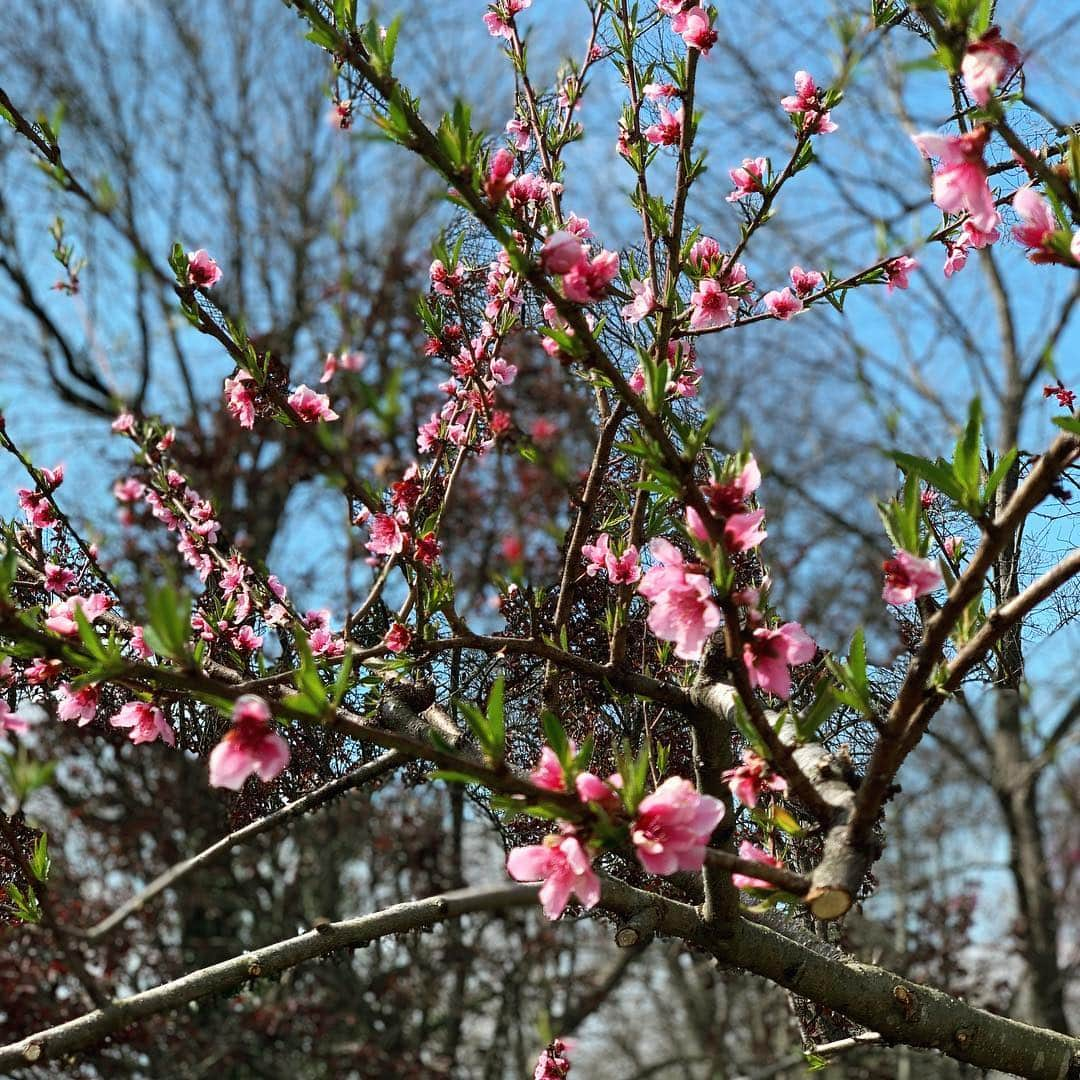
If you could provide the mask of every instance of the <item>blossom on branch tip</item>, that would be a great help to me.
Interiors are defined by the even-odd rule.
[[[222,278],[222,272],[214,259],[203,248],[187,254],[188,268],[187,280],[189,285],[205,288],[211,288]]]
[[[667,146],[677,145],[681,139],[684,120],[684,111],[681,106],[673,112],[661,104],[659,108],[659,121],[645,128],[642,133],[647,141],[656,145]]]
[[[656,301],[651,281],[632,280],[629,284],[633,299],[621,308],[620,314],[625,321],[630,324],[636,324],[656,309]]]
[[[704,277],[698,284],[697,289],[692,292],[690,299],[692,309],[690,323],[691,329],[702,330],[714,329],[730,325],[734,317],[734,306],[730,297],[718,280]]]
[[[675,642],[675,655],[686,660],[700,659],[705,643],[720,624],[720,610],[711,597],[711,586],[706,575],[685,563],[681,552],[671,543],[661,538],[652,540],[649,549],[657,563],[645,573],[638,585],[638,591],[653,603],[646,625],[658,639]]]
[[[155,741],[159,738],[170,747],[175,747],[175,734],[159,708],[144,702],[129,702],[110,718],[110,726],[130,729],[129,738],[136,745]]]
[[[62,682],[56,691],[57,703],[57,716],[64,721],[78,720],[78,727],[83,727],[93,721],[99,702],[100,694],[97,684],[92,683],[75,690],[68,682]]]
[[[564,1080],[569,1075],[571,1064],[566,1055],[571,1048],[573,1044],[567,1040],[555,1039],[540,1055],[534,1070],[533,1080]]]
[[[726,201],[731,202],[739,201],[751,195],[764,192],[764,182],[763,178],[768,168],[768,160],[764,157],[743,159],[742,166],[729,169],[729,176],[734,186],[734,190],[726,196]]]
[[[742,751],[742,764],[724,772],[722,778],[729,787],[733,796],[746,806],[752,808],[757,806],[761,794],[765,791],[783,792],[787,790],[787,784],[784,778],[772,772],[767,761],[751,750],[747,749]]]
[[[670,777],[640,803],[631,830],[631,838],[638,860],[648,872],[660,875],[672,874],[678,870],[695,871],[702,869],[709,838],[725,814],[724,804],[712,796],[700,794],[689,780],[679,777]]]
[[[784,700],[789,699],[791,694],[791,667],[806,663],[814,657],[817,646],[798,622],[788,622],[775,629],[759,627],[752,632],[744,644],[743,658],[751,686],[758,687]]]
[[[558,919],[574,894],[585,909],[593,908],[600,901],[600,882],[591,865],[591,858],[575,835],[548,835],[542,844],[513,848],[507,856],[507,871],[513,879],[522,882],[543,882],[539,895],[545,913],[550,920]]]
[[[581,304],[593,303],[603,298],[619,270],[619,254],[613,251],[603,250],[591,260],[583,257],[562,276],[564,293],[568,299]]]
[[[803,118],[802,133],[807,134],[828,134],[837,130],[837,125],[831,121],[830,113],[823,109],[823,92],[817,87],[813,78],[808,72],[800,70],[794,75],[795,94],[780,99],[783,109],[790,114],[801,114]]]
[[[329,422],[339,419],[339,415],[331,409],[328,395],[319,393],[302,384],[288,396],[288,403],[304,423],[313,423],[321,421]]]
[[[900,606],[932,592],[942,584],[942,575],[935,561],[917,557],[904,550],[898,550],[893,557],[883,563],[884,583],[882,598],[889,604]]]
[[[967,45],[961,64],[961,73],[966,91],[981,108],[986,106],[993,91],[1008,81],[1022,63],[1022,55],[1016,45],[1002,38],[999,28],[993,27],[979,38]]]
[[[75,595],[63,601],[57,601],[50,606],[45,625],[48,629],[63,636],[73,637],[78,635],[78,626],[75,620],[75,611],[80,610],[88,622],[92,623],[112,607],[112,600],[103,593],[94,593],[89,596]]]
[[[290,749],[285,739],[274,731],[272,714],[266,701],[255,695],[244,695],[235,702],[232,717],[232,725],[221,741],[211,752],[209,760],[210,785],[239,791],[248,777],[255,774],[264,782],[269,782],[281,773],[290,760]]]
[[[681,36],[688,48],[698,49],[703,56],[707,56],[712,47],[718,41],[718,34],[712,26],[708,12],[702,6],[694,6],[688,10],[676,13],[672,19],[672,30]]]
[[[912,136],[912,140],[925,158],[939,160],[933,176],[932,195],[934,203],[943,211],[951,214],[968,213],[974,226],[981,231],[988,232],[995,228],[999,220],[989,186],[983,152],[989,137],[989,129],[978,127],[971,131],[958,135],[941,135],[934,133],[923,133]]]
[[[883,269],[886,275],[886,288],[888,293],[892,293],[897,288],[906,290],[909,285],[909,275],[918,268],[919,264],[914,258],[907,256],[900,256],[886,263]]]
[[[781,290],[767,292],[761,301],[767,313],[780,320],[788,320],[803,310],[804,306],[802,300],[792,292],[790,288],[785,287]]]

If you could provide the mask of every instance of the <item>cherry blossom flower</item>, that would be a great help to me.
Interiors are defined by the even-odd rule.
[[[540,249],[541,265],[546,272],[554,274],[565,274],[586,257],[585,249],[579,237],[570,231],[560,230],[548,237]]]
[[[47,591],[60,595],[64,594],[67,590],[69,585],[75,580],[76,575],[71,570],[46,562],[44,578],[45,587]]]
[[[986,127],[978,127],[969,132],[956,136],[925,133],[912,136],[912,140],[925,158],[937,158],[939,163],[934,171],[932,192],[934,203],[944,212],[954,214],[967,212],[977,229],[988,232],[994,229],[999,220],[989,186],[983,152],[990,133]]]
[[[796,294],[800,299],[805,299],[823,284],[823,277],[821,273],[814,270],[806,271],[799,266],[793,266],[789,274],[791,282]]]
[[[768,160],[764,157],[743,159],[742,166],[729,169],[729,176],[734,186],[734,190],[726,196],[726,201],[731,202],[739,201],[751,195],[765,191],[763,178],[768,168]]]
[[[320,385],[329,382],[338,371],[359,372],[366,363],[366,354],[362,352],[342,352],[341,354],[327,353],[324,363],[323,371],[320,377]]]
[[[582,545],[581,552],[586,561],[586,567],[585,572],[587,576],[593,577],[602,570],[606,570],[606,562],[609,552],[610,536],[605,532],[600,534],[593,543]]]
[[[942,576],[937,564],[933,560],[921,558],[899,549],[892,558],[883,562],[884,581],[883,598],[888,604],[900,606],[932,592],[942,584]]]
[[[684,120],[684,109],[680,106],[674,113],[662,104],[659,108],[659,121],[645,128],[642,133],[647,141],[656,145],[669,146],[676,145],[680,142]]]
[[[57,716],[64,721],[78,720],[78,727],[83,727],[92,722],[95,717],[100,697],[100,692],[97,684],[92,683],[75,690],[66,682],[62,682],[56,691],[57,703]]]
[[[918,268],[919,264],[914,258],[907,256],[899,256],[886,264],[884,268],[886,276],[886,288],[888,293],[892,293],[895,288],[907,289],[909,285],[909,275]]]
[[[510,138],[516,150],[521,151],[527,150],[531,142],[531,133],[529,125],[526,121],[518,118],[513,118],[506,124],[505,131]]]
[[[647,571],[638,584],[638,591],[653,603],[647,623],[655,637],[675,643],[675,655],[686,660],[699,660],[708,637],[720,626],[720,610],[711,597],[711,588],[707,577],[685,563],[681,552],[668,541],[658,537],[651,542],[649,550],[658,563]]]
[[[29,685],[44,685],[60,674],[64,665],[58,660],[39,657],[34,659],[25,669],[23,673],[24,678]]]
[[[369,524],[370,538],[365,547],[375,555],[386,555],[397,554],[404,550],[406,538],[397,519],[387,514],[381,512],[374,515]]]
[[[66,636],[78,636],[78,627],[74,616],[75,610],[80,610],[89,622],[93,622],[112,607],[112,601],[104,593],[94,593],[89,596],[78,595],[51,604],[45,623],[46,627],[56,633]]]
[[[585,803],[592,802],[596,803],[608,811],[617,811],[621,804],[618,794],[618,790],[622,785],[622,778],[618,773],[614,773],[609,776],[606,782],[596,775],[590,772],[582,772],[575,777],[574,785],[580,799]]]
[[[791,680],[790,667],[805,663],[812,659],[816,651],[816,645],[798,622],[788,622],[775,629],[760,627],[754,630],[744,645],[743,657],[751,685],[765,690],[784,700],[789,699],[791,692]]]
[[[575,894],[584,908],[590,909],[600,901],[600,882],[591,865],[590,857],[576,836],[552,834],[541,844],[515,848],[510,851],[507,860],[507,871],[514,880],[525,882],[544,881],[539,896],[546,916],[552,920],[557,919],[565,909],[571,896]]]
[[[43,468],[39,470],[43,486],[45,490],[50,492],[54,491],[63,483],[64,475],[64,466],[62,463],[53,468]]]
[[[134,417],[130,412],[124,411],[119,414],[111,424],[111,429],[114,433],[125,434],[130,432],[134,429],[135,421]]]
[[[501,0],[496,4],[490,5],[491,9],[483,18],[491,36],[502,37],[510,39],[513,33],[509,21],[517,14],[531,6],[532,0]]]
[[[222,278],[222,272],[214,259],[203,248],[187,254],[188,266],[187,284],[203,288],[211,288]]]
[[[711,483],[702,488],[711,508],[718,517],[726,517],[746,510],[748,500],[761,485],[761,473],[755,458],[751,454],[737,476],[728,482]]]
[[[160,709],[145,702],[131,702],[124,705],[109,721],[111,726],[130,729],[129,739],[136,745],[155,741],[159,738],[170,747],[175,746],[175,735]]]
[[[621,308],[621,316],[628,324],[636,324],[653,312],[657,306],[651,281],[632,280],[629,285],[633,297],[632,301]]]
[[[1029,249],[1029,258],[1035,262],[1053,261],[1056,257],[1050,242],[1060,226],[1048,201],[1029,185],[1018,189],[1013,197],[1012,206],[1022,222],[1012,227],[1012,237]]]
[[[512,384],[516,378],[518,373],[518,368],[501,357],[496,357],[489,363],[490,371],[494,382],[500,385],[508,386]]]
[[[333,102],[327,116],[327,121],[334,127],[340,130],[350,130],[353,120],[353,103],[351,99],[340,99]]]
[[[563,768],[559,759],[554,750],[550,747],[545,745],[542,749],[540,758],[538,763],[530,773],[529,778],[533,785],[544,790],[555,791],[566,791],[566,780]],[[570,742],[571,753],[576,753],[576,747]]]
[[[766,312],[780,320],[788,320],[804,308],[803,301],[786,287],[779,291],[770,291],[761,299]]]
[[[723,532],[725,546],[732,554],[743,552],[758,547],[767,537],[766,530],[759,528],[766,512],[760,509],[752,512],[732,514],[725,520]]]
[[[962,554],[964,545],[964,537],[957,535],[951,535],[943,540],[942,545],[942,549],[945,555],[950,559],[955,560]]]
[[[756,862],[776,868],[782,868],[782,862],[749,841],[743,841],[739,848],[739,857],[745,860]],[[769,882],[739,873],[732,873],[733,884],[740,889],[774,889],[777,887]]]
[[[667,875],[679,870],[696,871],[702,868],[709,839],[725,813],[724,803],[714,797],[700,794],[689,780],[678,777],[670,777],[640,803],[630,833],[638,860],[649,873]]]
[[[761,793],[767,790],[778,792],[787,791],[787,784],[783,777],[771,772],[769,764],[752,750],[747,749],[742,751],[742,764],[724,772],[722,779],[728,784],[733,796],[746,806],[752,808],[757,806]]]
[[[485,193],[493,205],[500,202],[513,183],[515,178],[512,174],[514,162],[514,156],[510,151],[504,148],[500,148],[491,157],[485,182]]]
[[[689,265],[701,273],[712,270],[721,253],[719,242],[712,237],[702,236],[692,244],[688,257]]]
[[[412,640],[412,631],[401,623],[395,622],[383,638],[383,646],[391,652],[398,653],[405,651],[409,646]]]
[[[0,698],[0,733],[7,731],[21,734],[29,730],[29,722],[17,714],[11,711],[10,707],[5,699]]]
[[[1043,387],[1043,395],[1044,399],[1054,396],[1060,406],[1071,411],[1074,409],[1077,396],[1075,392],[1067,388],[1060,381],[1055,385],[1048,385]]]
[[[281,773],[290,760],[290,749],[285,739],[274,731],[271,710],[266,701],[255,695],[243,695],[234,704],[231,727],[222,740],[211,752],[209,760],[209,783],[213,786],[239,791],[249,776],[256,775],[264,782],[269,782]]]
[[[720,282],[711,278],[703,278],[690,298],[692,309],[690,324],[691,328],[697,330],[714,329],[730,325],[734,317],[734,307],[730,296],[723,288]]]
[[[615,252],[603,250],[591,260],[582,257],[562,278],[564,293],[568,299],[581,304],[593,303],[603,298],[612,282],[618,273],[619,265],[619,255]]]
[[[302,384],[288,396],[288,403],[304,423],[313,423],[321,421],[329,422],[339,419],[339,415],[330,408],[328,395],[319,393]]]
[[[1006,82],[1019,67],[1022,61],[1020,50],[1012,43],[1002,38],[1000,28],[994,27],[968,45],[961,64],[961,73],[967,93],[981,108],[986,106],[993,91]]]
[[[811,134],[827,134],[837,130],[837,125],[831,121],[830,114],[822,109],[823,93],[817,88],[812,76],[807,71],[797,71],[794,77],[795,94],[781,99],[782,108],[789,114],[803,114],[803,132]]]
[[[641,570],[639,562],[639,553],[636,545],[629,545],[624,553],[618,556],[613,553],[609,552],[605,560],[605,564],[609,579],[613,584],[619,585],[636,583],[641,577]]]
[[[142,659],[147,660],[153,658],[154,653],[145,640],[145,634],[144,627],[137,625],[133,628],[130,643],[134,651]]]
[[[49,528],[57,523],[58,519],[52,505],[45,494],[33,489],[22,488],[17,491],[19,506],[25,513],[29,522],[34,528],[41,529]]]
[[[534,1070],[533,1080],[564,1080],[569,1075],[571,1064],[566,1055],[572,1047],[572,1043],[561,1039],[555,1039],[540,1055]]]
[[[672,83],[648,83],[642,87],[642,92],[647,101],[656,102],[662,99],[668,99],[676,95],[677,89]]]
[[[698,49],[706,57],[718,38],[718,33],[712,28],[710,16],[702,6],[694,6],[688,10],[676,13],[672,19],[672,30],[681,36],[688,48]]]

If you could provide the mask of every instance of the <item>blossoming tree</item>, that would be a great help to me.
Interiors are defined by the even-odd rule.
[[[708,152],[698,141],[699,108],[722,27],[715,9],[680,0],[594,0],[582,54],[548,90],[536,85],[519,19],[532,0],[498,0],[482,17],[515,76],[511,119],[495,138],[475,129],[466,103],[431,121],[394,66],[401,21],[383,25],[350,0],[288,0],[312,44],[333,62],[332,124],[346,131],[365,125],[416,157],[437,178],[458,213],[455,230],[438,239],[418,317],[427,337],[422,356],[401,360],[437,385],[437,406],[417,428],[417,459],[385,485],[353,471],[348,419],[364,358],[337,346],[313,387],[214,303],[224,275],[212,250],[175,244],[160,261],[180,312],[227,363],[222,406],[239,429],[280,426],[333,480],[372,569],[368,590],[341,617],[297,607],[286,570],[244,552],[181,467],[170,421],[118,400],[112,430],[131,445],[132,469],[113,491],[124,511],[172,538],[178,585],[134,591],[65,513],[62,468],[40,468],[21,450],[13,412],[0,440],[26,472],[18,519],[5,526],[0,629],[8,702],[0,704],[14,814],[2,818],[5,888],[12,919],[45,930],[93,1009],[0,1047],[5,1069],[57,1062],[149,1017],[374,940],[487,913],[524,909],[551,920],[599,919],[620,948],[639,951],[657,936],[780,986],[845,1023],[845,1038],[812,1048],[817,1058],[871,1042],[934,1049],[958,1061],[1041,1079],[1077,1075],[1080,1044],[1066,1033],[1060,992],[1031,1027],[844,954],[806,931],[874,905],[874,869],[890,839],[890,807],[909,760],[947,708],[979,680],[1017,690],[1023,674],[1007,662],[1021,631],[1080,571],[1075,548],[1026,582],[1015,568],[1026,527],[1074,478],[1080,438],[1072,390],[1052,385],[1060,433],[1034,455],[986,443],[981,402],[974,398],[950,459],[893,448],[897,493],[881,505],[881,603],[899,611],[911,642],[893,671],[874,670],[861,629],[843,650],[827,651],[774,603],[761,469],[751,447],[717,445],[700,340],[766,321],[812,320],[859,290],[903,290],[936,248],[950,277],[1008,233],[1048,275],[1080,270],[1080,145],[1073,134],[1040,148],[1019,135],[1011,109],[1022,100],[1023,51],[991,24],[991,5],[964,0],[875,1],[843,22],[843,64],[827,86],[803,69],[775,108],[791,118],[786,158],[747,157],[731,167],[726,211],[740,216],[738,242],[722,247],[700,224],[716,211],[695,199]],[[271,784],[311,749],[348,758],[351,769],[219,841],[208,853],[284,824],[342,792],[409,767],[471,799],[504,838],[506,880],[429,895],[351,919],[329,921],[113,1001],[93,953],[100,939],[169,887],[178,889],[204,856],[180,862],[88,931],[74,935],[51,898],[49,840],[20,811],[51,771],[31,754],[35,727],[52,719],[133,754],[192,752],[205,759],[208,788]],[[928,197],[943,215],[933,232],[842,271],[794,265],[778,288],[761,289],[750,275],[754,244],[842,122],[845,90],[859,61],[890,35],[912,31],[928,41],[952,114],[946,131],[914,134],[912,149],[934,163]],[[536,555],[528,538],[506,536],[494,610],[462,603],[471,555],[455,502],[496,490],[487,469],[513,458],[547,468],[563,498],[549,519],[560,535],[557,559]],[[579,195],[567,151],[582,136],[581,103],[601,69],[617,73],[623,101],[610,151],[624,166],[641,235],[632,250],[609,249],[569,203]],[[529,349],[565,381],[589,440],[578,462],[553,449],[558,424],[514,395]],[[63,155],[57,133],[0,90],[0,113],[64,191],[96,198]],[[575,1051],[554,1029],[534,1075],[567,1076]],[[1013,155],[999,168],[987,156],[1000,145]],[[58,237],[70,291],[77,277]]]

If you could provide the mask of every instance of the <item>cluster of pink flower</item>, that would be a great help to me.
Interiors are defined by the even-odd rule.
[[[39,530],[50,528],[58,522],[50,496],[63,483],[65,467],[61,464],[52,469],[44,469],[38,470],[41,481],[40,486],[33,488],[21,488],[16,491],[20,509],[25,513],[30,526]]]
[[[707,56],[712,47],[718,41],[718,34],[712,26],[711,18],[707,10],[692,0],[657,0],[657,7],[665,14],[671,16],[671,30],[681,37],[688,48],[699,50],[703,56]]]
[[[547,273],[561,276],[564,295],[567,299],[579,304],[591,304],[603,299],[619,270],[619,256],[615,251],[601,250],[597,255],[590,257],[579,228],[576,233],[567,229],[559,230],[548,237],[541,249],[541,264]]]
[[[680,870],[700,870],[704,863],[708,841],[724,814],[724,805],[716,798],[698,793],[691,781],[671,776],[627,815],[628,836],[639,862],[651,874],[668,875]],[[560,823],[560,832],[546,837],[542,844],[513,848],[507,858],[507,872],[516,880],[526,882],[543,881],[539,895],[546,915],[551,919],[559,918],[573,894],[587,910],[600,901],[601,883],[591,864],[599,846],[588,836],[588,831],[565,821]],[[584,804],[596,804],[609,818],[622,816],[621,796],[622,778],[614,773],[605,781],[591,772],[578,773],[571,783],[556,753],[549,747],[543,747],[539,764],[529,776],[536,787],[562,793],[574,789]]]
[[[227,410],[243,429],[253,429],[256,414],[256,406],[259,389],[255,380],[245,368],[239,368],[234,375],[224,380],[224,391]],[[329,396],[311,389],[305,384],[300,384],[286,398],[288,406],[302,423],[330,422],[339,419],[339,414],[331,408]],[[358,370],[362,359],[357,363],[362,354],[344,354],[340,361],[332,354],[328,354],[320,382],[327,382],[339,367],[346,370]]]
[[[615,554],[610,547],[610,535],[604,531],[590,544],[583,545],[581,551],[586,563],[585,574],[592,578],[604,570],[612,584],[622,585],[636,583],[641,577],[638,548],[630,543],[621,555]]]

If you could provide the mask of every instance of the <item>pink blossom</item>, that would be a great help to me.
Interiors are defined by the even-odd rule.
[[[340,130],[350,130],[353,120],[353,103],[351,99],[341,99],[333,102],[327,116],[327,121],[334,127]]]
[[[265,783],[277,777],[289,762],[290,754],[288,743],[272,729],[272,714],[266,701],[256,695],[243,695],[234,704],[231,727],[222,740],[211,752],[209,760],[210,786],[240,790],[248,776],[255,774]]]
[[[79,609],[91,624],[112,606],[112,602],[104,593],[94,593],[87,597],[79,595],[51,604],[45,626],[53,632],[66,636],[78,636],[78,627],[73,614]]]
[[[955,214],[967,212],[976,228],[987,233],[996,226],[998,220],[982,154],[990,134],[985,127],[979,127],[969,132],[956,136],[927,133],[912,136],[913,142],[925,157],[938,159],[939,163],[933,176],[933,201],[943,212]]]
[[[558,433],[559,429],[556,423],[549,418],[544,416],[540,416],[533,420],[530,425],[529,432],[533,440],[538,443],[547,443],[553,440]]]
[[[153,658],[154,654],[153,650],[149,647],[145,640],[145,632],[143,626],[137,625],[133,628],[130,643],[135,653],[141,658],[145,660]]]
[[[369,527],[370,533],[370,539],[364,546],[375,555],[385,555],[398,554],[404,549],[405,541],[405,536],[396,518],[384,513],[377,513],[371,520]]]
[[[489,366],[492,377],[497,384],[508,386],[513,383],[518,373],[518,368],[501,357],[496,357],[491,361]]]
[[[782,862],[749,841],[743,841],[739,848],[739,857],[745,860],[756,862],[776,868],[782,868]],[[733,884],[740,889],[774,889],[777,887],[769,882],[737,873],[732,873]]]
[[[497,4],[491,5],[491,10],[482,17],[491,35],[504,37],[509,39],[513,36],[509,21],[517,14],[531,6],[532,0],[502,0]]]
[[[946,258],[943,268],[944,277],[948,278],[965,267],[967,260],[967,245],[961,242],[956,243],[945,240]]]
[[[605,564],[609,579],[615,585],[636,583],[641,578],[641,569],[639,563],[639,553],[636,545],[629,545],[624,553],[618,556],[613,553],[609,552],[605,560]]]
[[[723,779],[728,785],[734,797],[747,807],[756,807],[761,793],[767,790],[778,792],[786,792],[787,784],[783,777],[771,772],[768,763],[753,751],[748,749],[742,752],[742,764],[724,772]]]
[[[776,629],[756,628],[744,646],[743,657],[751,685],[761,688],[784,700],[790,698],[791,688],[790,667],[805,663],[812,659],[816,651],[816,644],[797,622],[788,622]]]
[[[564,1080],[569,1074],[571,1064],[566,1055],[572,1047],[572,1043],[556,1038],[546,1049],[542,1051],[534,1069],[533,1080]]]
[[[1022,59],[1020,51],[1014,44],[1002,38],[1000,28],[994,27],[967,46],[961,65],[961,71],[966,91],[981,108],[986,106],[993,91],[1007,81],[1020,65]]]
[[[628,387],[636,394],[641,396],[644,392],[646,387],[644,369],[639,364],[628,379]]]
[[[732,514],[725,520],[723,533],[725,546],[732,553],[739,553],[758,547],[767,537],[766,530],[759,528],[765,515],[765,510],[757,510],[752,512]]]
[[[328,395],[319,393],[302,384],[288,396],[288,403],[304,423],[312,423],[320,421],[334,421],[340,417],[330,407]]]
[[[62,663],[58,660],[39,657],[34,659],[24,670],[23,675],[28,685],[44,685],[60,674],[63,667]]]
[[[682,107],[673,112],[661,104],[659,108],[660,121],[645,128],[642,133],[647,141],[656,145],[669,146],[676,145],[680,142],[684,120],[684,111]]]
[[[632,301],[621,308],[621,316],[627,323],[636,324],[655,310],[656,306],[656,301],[651,281],[632,280],[629,285],[633,297]]]
[[[821,286],[823,282],[823,277],[821,273],[813,270],[805,271],[799,266],[793,266],[790,271],[790,279],[798,297],[804,299]]]
[[[888,604],[899,606],[911,602],[917,598],[932,592],[942,584],[942,576],[938,567],[934,561],[917,557],[903,550],[898,550],[893,558],[883,562],[884,581],[883,598]]]
[[[711,48],[718,39],[718,33],[712,28],[709,14],[700,6],[695,6],[684,12],[679,12],[672,17],[672,30],[681,36],[688,48],[697,48],[703,56],[707,56]]]
[[[618,794],[618,790],[622,785],[622,777],[617,773],[611,774],[606,782],[596,775],[590,772],[582,772],[575,777],[574,785],[578,795],[582,802],[595,802],[610,812],[618,809],[621,804]]]
[[[696,572],[684,562],[681,552],[668,541],[658,537],[650,545],[650,553],[658,563],[647,571],[638,585],[638,591],[653,603],[647,622],[650,629],[658,639],[675,642],[675,655],[686,660],[700,659],[706,639],[720,626],[720,610],[711,598],[711,587],[704,573]]]
[[[774,317],[781,320],[788,320],[804,309],[803,301],[786,287],[779,291],[771,291],[765,294],[762,300],[765,310]]]
[[[648,83],[642,87],[642,92],[645,98],[652,102],[673,97],[677,93],[677,89],[672,83]]]
[[[721,251],[719,243],[712,237],[702,236],[692,244],[688,257],[689,264],[696,270],[703,273],[707,270],[712,269],[713,265],[719,258]]]
[[[600,881],[592,868],[590,858],[578,839],[572,835],[549,835],[542,844],[515,848],[510,851],[507,860],[507,871],[513,879],[525,882],[544,881],[539,896],[548,919],[557,919],[564,910],[572,894],[576,896],[584,908],[589,909],[598,904],[600,897]]]
[[[221,279],[222,273],[216,262],[203,248],[187,254],[188,266],[188,284],[194,286],[205,288],[211,288]]]
[[[531,141],[531,134],[529,124],[524,120],[517,118],[512,118],[506,125],[505,130],[512,142],[516,150],[521,151],[528,149]]]
[[[955,560],[959,557],[963,550],[964,544],[964,537],[957,535],[952,535],[945,538],[942,544],[942,550],[949,559]]]
[[[606,569],[606,563],[609,553],[609,534],[605,532],[600,534],[592,544],[587,543],[582,546],[581,552],[586,561],[586,576],[593,577],[602,570]]]
[[[22,488],[17,491],[19,506],[25,513],[30,524],[37,529],[46,529],[57,523],[58,520],[52,505],[44,493],[32,489]]]
[[[135,421],[133,416],[130,412],[124,411],[118,415],[111,425],[111,430],[115,433],[125,434],[131,432],[134,428]]]
[[[113,487],[113,493],[117,501],[124,503],[134,502],[141,498],[145,490],[144,485],[134,477],[128,477],[116,482]]]
[[[485,182],[485,192],[490,201],[495,204],[502,200],[514,181],[512,173],[514,162],[514,156],[510,151],[504,148],[500,148],[492,156],[489,163],[488,173]]]
[[[1030,186],[1025,186],[1018,189],[1013,196],[1012,205],[1023,223],[1012,227],[1013,238],[1034,252],[1044,252],[1048,250],[1050,240],[1059,227],[1057,220],[1051,207],[1047,200]]]
[[[631,838],[639,861],[650,874],[667,875],[679,870],[696,871],[702,868],[709,839],[724,815],[724,805],[717,798],[700,794],[689,780],[672,776],[640,803],[631,830]]]
[[[782,108],[790,114],[802,114],[804,118],[803,131],[810,134],[827,134],[837,130],[837,125],[831,121],[830,114],[822,109],[823,93],[817,88],[812,76],[807,71],[797,71],[794,77],[795,94],[781,99]]]
[[[895,288],[907,289],[909,285],[909,275],[918,268],[918,261],[908,256],[899,256],[886,264],[884,268],[886,276],[886,284],[887,292],[891,293]]]
[[[764,186],[763,178],[768,167],[768,160],[762,157],[752,159],[748,158],[744,159],[741,167],[734,167],[729,170],[729,175],[734,186],[734,190],[726,197],[726,201],[731,202],[739,201],[753,194],[764,192]]]
[[[46,563],[44,578],[45,587],[47,591],[60,595],[66,592],[68,587],[75,579],[76,575],[71,571],[51,563]]]
[[[718,281],[711,278],[704,278],[698,283],[698,287],[691,295],[692,312],[690,322],[691,328],[698,330],[713,329],[730,325],[733,320],[734,312],[731,298]]]
[[[63,483],[64,475],[64,466],[62,463],[53,468],[43,468],[39,470],[42,481],[42,486],[48,491],[54,491]]]
[[[343,371],[356,372],[360,371],[366,362],[366,355],[362,352],[342,352],[341,354],[327,353],[322,374],[320,378],[320,384],[325,384],[331,380],[337,371]]]
[[[603,298],[619,270],[619,255],[615,252],[603,250],[591,260],[582,258],[562,278],[564,292],[568,300],[584,304],[595,302]]]
[[[73,689],[69,683],[65,682],[60,684],[56,693],[57,699],[57,716],[64,721],[78,720],[78,727],[83,727],[92,722],[95,717],[100,695],[97,684],[91,683],[77,690]]]
[[[540,758],[538,763],[530,773],[529,778],[533,785],[544,790],[561,792],[566,790],[566,778],[561,764],[558,757],[552,748],[546,745],[542,748]],[[571,742],[571,752],[576,753],[576,749]]]
[[[124,705],[110,720],[111,726],[131,729],[129,738],[136,745],[155,741],[159,738],[171,747],[175,745],[175,735],[160,709],[145,702],[131,702]]]
[[[733,514],[743,512],[751,495],[760,487],[761,481],[760,469],[755,459],[751,454],[738,475],[730,481],[707,484],[703,489],[712,510],[718,517],[727,517]]]
[[[11,711],[10,707],[5,699],[0,698],[0,732],[9,731],[20,734],[26,732],[29,727],[28,721]]]
[[[579,237],[571,232],[564,230],[553,233],[541,246],[541,265],[546,272],[554,274],[564,274],[568,272],[586,257],[585,249]]]
[[[405,651],[409,646],[412,640],[412,633],[409,628],[395,621],[383,639],[383,646],[391,652],[398,653]]]

